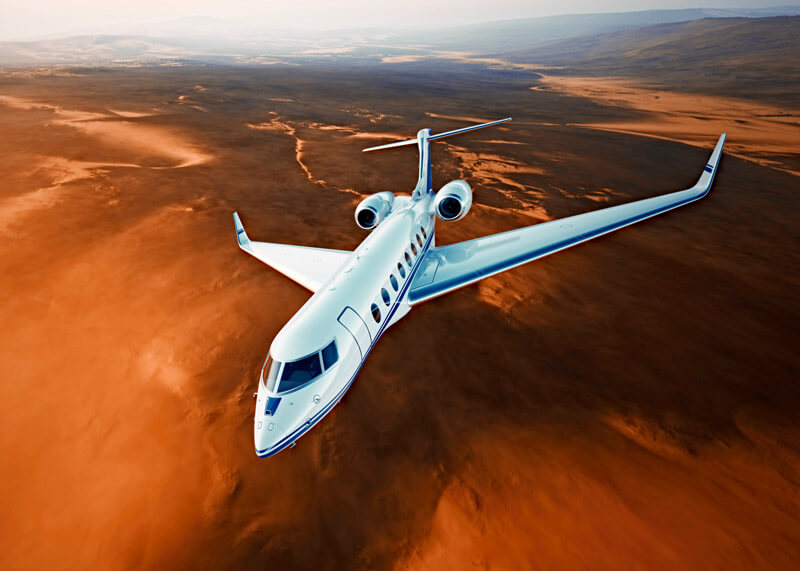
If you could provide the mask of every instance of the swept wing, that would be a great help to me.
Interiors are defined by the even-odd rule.
[[[432,248],[426,255],[411,287],[408,298],[410,304],[418,304],[512,268],[682,206],[704,197],[709,191],[718,166],[726,136],[722,134],[697,183],[688,189],[514,230],[445,246]]]
[[[237,213],[233,213],[239,247],[246,252],[276,270],[313,292],[317,291],[330,277],[340,267],[350,258],[352,252],[348,251],[252,241],[248,237]]]

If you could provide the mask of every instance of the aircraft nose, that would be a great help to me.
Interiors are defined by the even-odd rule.
[[[275,445],[283,437],[285,433],[282,427],[272,420],[268,415],[255,421],[254,442],[257,453],[262,453]]]

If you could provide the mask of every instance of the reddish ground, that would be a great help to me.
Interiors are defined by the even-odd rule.
[[[439,225],[437,242],[446,243],[690,186],[699,174],[725,116],[692,135],[693,145],[563,124],[634,123],[642,112],[560,92],[530,90],[532,78],[500,70],[425,77],[401,76],[382,85],[372,72],[193,68],[169,70],[88,70],[23,78],[0,75],[0,268],[0,404],[2,456],[0,558],[6,568],[481,568],[791,569],[800,566],[800,481],[798,340],[800,243],[797,175],[726,154],[711,195],[697,204],[491,279],[418,308],[382,339],[342,404],[291,450],[261,461],[253,453],[251,419],[256,376],[272,337],[308,297],[307,292],[237,250],[230,213],[238,209],[253,239],[350,249],[364,237],[351,218],[359,196],[381,190],[409,190],[415,182],[416,156],[408,149],[363,155],[359,149],[379,141],[367,135],[405,136],[426,125],[439,131],[463,124],[449,117],[516,118],[509,126],[462,137],[434,148],[435,180],[465,177],[475,186],[475,210],[460,223]],[[787,133],[773,160],[796,162],[799,140]]]

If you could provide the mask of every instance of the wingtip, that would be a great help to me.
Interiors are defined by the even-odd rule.
[[[241,248],[245,248],[250,243],[249,238],[246,233],[244,229],[239,216],[237,212],[234,212],[233,215],[238,243]]]
[[[721,153],[726,141],[727,137],[727,133],[723,132],[718,139],[717,143],[715,147],[713,155],[718,159]]]

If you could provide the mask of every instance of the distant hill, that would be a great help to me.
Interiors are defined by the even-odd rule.
[[[43,65],[66,64],[106,64],[116,62],[136,60],[140,58],[161,57],[173,57],[179,53],[176,47],[155,38],[100,35],[96,36],[78,36],[59,39],[35,41],[0,42],[0,65]]]
[[[738,18],[710,19],[645,27],[605,34],[537,44],[526,49],[508,51],[499,54],[511,61],[567,67],[570,75],[626,76],[669,86],[686,91],[705,92],[778,101],[800,109],[800,16],[753,19]]]
[[[373,61],[387,54],[412,55],[435,51],[454,51],[474,53],[503,53],[527,61],[540,46],[561,40],[557,48],[575,56],[594,46],[602,47],[597,38],[603,35],[633,33],[630,41],[634,42],[637,29],[709,18],[736,17],[746,18],[781,15],[800,15],[800,6],[756,10],[713,10],[705,9],[659,10],[617,13],[568,15],[489,22],[474,25],[412,32],[385,29],[343,30],[324,32],[306,32],[260,29],[253,23],[244,27],[233,22],[211,18],[188,18],[159,24],[133,25],[127,33],[95,34],[31,41],[0,42],[0,66],[30,65],[164,63],[176,60],[219,64],[258,63],[259,58],[289,58],[292,63],[303,61],[347,63]],[[552,53],[537,50],[535,57],[551,58]],[[616,48],[609,45],[609,55]]]
[[[708,18],[729,18],[733,17],[756,18],[784,15],[800,15],[800,5],[756,10],[722,10],[700,9],[654,10],[616,13],[581,14],[519,19],[483,23],[440,30],[398,35],[400,42],[416,42],[440,49],[461,50],[473,52],[506,51],[528,47],[546,41],[602,34],[660,24],[686,22]]]

